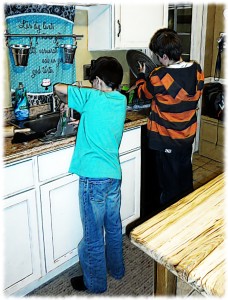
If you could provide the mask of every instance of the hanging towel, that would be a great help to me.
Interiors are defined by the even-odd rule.
[[[31,39],[32,43],[27,66],[15,66],[11,49],[9,57],[11,89],[15,90],[18,85],[18,82],[23,82],[27,89],[28,93],[41,94],[48,94],[52,93],[52,86],[57,82],[61,82],[70,84],[76,81],[76,70],[75,59],[73,64],[64,64],[63,61],[61,44],[74,44],[74,39],[71,37],[58,38],[52,37],[32,37]],[[63,35],[69,35],[73,34],[74,19],[75,13],[75,6],[69,5],[37,5],[33,4],[25,5],[18,5],[5,5],[5,14],[8,33],[13,34],[41,34],[54,35],[58,34]],[[8,40],[9,45],[16,44],[30,45],[30,37],[10,37]],[[46,89],[42,85],[43,79],[50,79],[51,85]]]

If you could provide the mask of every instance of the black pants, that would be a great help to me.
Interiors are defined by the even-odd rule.
[[[192,153],[192,147],[182,150],[177,153],[168,153],[157,151],[155,151],[158,177],[161,191],[160,200],[160,204],[163,205],[170,204],[175,202],[188,194],[193,191],[193,178],[191,157]]]

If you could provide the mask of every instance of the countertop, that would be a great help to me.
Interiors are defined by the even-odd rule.
[[[7,164],[31,157],[37,155],[47,152],[70,146],[75,144],[76,138],[74,135],[74,137],[70,137],[48,143],[44,143],[40,140],[36,139],[32,141],[24,143],[15,144],[11,144],[12,138],[4,138],[4,148],[3,163]],[[126,130],[130,129],[134,127],[141,126],[147,123],[147,116],[148,110],[142,110],[140,111],[127,111],[126,121],[124,129]]]

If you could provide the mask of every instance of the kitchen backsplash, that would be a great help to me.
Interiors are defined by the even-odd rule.
[[[34,117],[38,114],[50,111],[51,110],[50,103],[44,103],[46,104],[41,104],[33,106],[30,107],[30,117]],[[14,113],[14,112],[13,108],[5,108],[3,112],[3,120],[6,122],[10,120],[15,118]]]

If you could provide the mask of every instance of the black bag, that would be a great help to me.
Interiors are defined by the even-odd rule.
[[[225,107],[224,90],[223,85],[220,83],[207,83],[209,84],[205,84],[203,91],[202,100],[202,115],[204,115],[221,120],[225,119],[224,118],[224,105]]]

